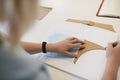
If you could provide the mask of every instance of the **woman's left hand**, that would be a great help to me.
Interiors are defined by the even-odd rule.
[[[74,48],[82,48],[80,49],[86,48],[82,45],[85,43],[77,38],[73,37],[71,38],[69,38],[62,41],[58,42],[54,44],[54,49],[53,47],[54,50],[53,51],[58,53],[67,55],[73,57],[77,57],[77,55],[71,52],[69,52],[69,49]],[[78,43],[79,43],[79,44],[78,45]]]

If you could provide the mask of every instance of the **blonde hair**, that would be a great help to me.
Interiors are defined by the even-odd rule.
[[[39,0],[0,0],[0,19],[1,21],[5,20],[8,21],[9,25],[9,34],[7,39],[9,40],[12,45],[14,45],[18,44],[21,37],[24,32],[26,32],[27,29],[28,31],[28,29],[32,24],[35,20],[37,15],[38,1]],[[0,42],[2,42],[1,39]]]

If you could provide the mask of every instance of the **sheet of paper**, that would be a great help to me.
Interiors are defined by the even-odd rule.
[[[119,16],[120,18],[120,9],[119,11],[120,5],[119,6],[120,0],[104,0],[104,2],[101,8],[99,15],[104,15],[108,16],[106,15],[113,16]]]
[[[70,73],[74,74],[78,76],[80,76],[89,80],[101,80],[105,66],[106,62],[106,51],[100,50],[92,50],[87,52],[79,58],[79,59],[76,64],[73,63],[73,59],[74,58],[70,57],[56,53],[54,53],[48,52],[47,54],[43,54],[43,55],[39,57],[39,59],[46,63],[59,69],[61,69]],[[47,37],[44,39],[48,42],[54,43],[65,39],[73,36],[83,40],[87,40],[95,43],[104,47],[106,47],[109,42],[113,42],[117,40],[117,34],[113,32],[97,28],[90,27],[76,24],[69,23],[65,24],[67,23],[64,24],[65,27],[59,27],[60,26],[64,26],[63,25],[63,24],[57,25],[59,26],[54,28],[49,31]],[[77,53],[77,51],[74,52]],[[72,51],[74,51],[73,49]]]

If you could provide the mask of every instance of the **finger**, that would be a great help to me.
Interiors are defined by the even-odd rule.
[[[84,41],[77,39],[79,38],[72,37],[70,38],[68,38],[68,40],[72,40],[72,43],[80,43],[84,44]]]
[[[73,43],[80,43],[84,44],[84,41],[80,40],[76,38],[70,41]]]
[[[108,51],[112,49],[113,48],[113,44],[112,46],[113,43],[109,43],[106,49]]]
[[[65,54],[72,57],[77,57],[77,55],[73,53],[66,51]]]
[[[83,48],[81,49],[85,48],[85,46],[77,43],[76,44],[72,44],[71,47],[72,48]]]
[[[109,43],[107,48],[110,49],[114,48],[113,47],[113,43]]]
[[[107,53],[106,51],[107,55],[107,57],[112,49],[113,49],[113,45],[112,44],[114,43],[109,43],[107,48],[106,49]]]
[[[72,37],[68,38],[68,40],[74,40],[75,38],[76,37]]]

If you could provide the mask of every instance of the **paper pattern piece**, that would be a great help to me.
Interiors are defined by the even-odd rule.
[[[72,19],[68,19],[65,21],[70,22],[79,23],[91,26],[100,28],[105,29],[110,31],[115,32],[115,31],[112,25],[106,24],[95,22],[88,20],[80,20]]]
[[[101,50],[105,50],[105,48],[101,46],[86,40],[85,41],[85,45],[84,43],[85,48],[81,50],[78,51],[77,58],[74,58],[73,62],[76,63],[78,59],[79,59],[81,55],[88,51],[93,50],[98,50],[96,49]]]

